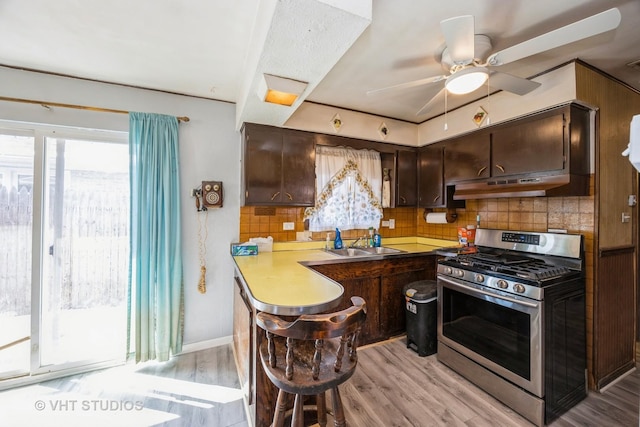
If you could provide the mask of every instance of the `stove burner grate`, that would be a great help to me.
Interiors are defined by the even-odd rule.
[[[500,253],[496,254],[476,253],[478,254],[459,255],[452,259],[461,265],[468,266],[487,273],[495,272],[514,277],[538,281],[554,279],[569,274],[572,270],[564,266],[560,266],[547,263],[543,260],[530,257],[513,254]]]
[[[555,266],[546,264],[540,265],[536,263],[514,266],[500,267],[495,271],[531,280],[546,280],[561,277],[571,272],[571,270],[566,267],[560,266]]]

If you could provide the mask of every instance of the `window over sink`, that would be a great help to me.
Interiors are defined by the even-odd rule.
[[[305,210],[305,219],[309,219],[309,230],[318,232],[339,228],[343,230],[378,228],[383,214],[381,202],[382,198],[382,173],[380,153],[372,150],[357,150],[345,147],[338,147],[316,146],[316,192],[317,196],[315,206]]]

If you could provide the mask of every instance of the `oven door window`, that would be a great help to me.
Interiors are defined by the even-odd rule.
[[[502,302],[496,298],[476,297],[444,287],[442,291],[442,332],[444,336],[527,380],[531,380],[531,326],[532,322],[530,314],[514,309],[513,304]]]

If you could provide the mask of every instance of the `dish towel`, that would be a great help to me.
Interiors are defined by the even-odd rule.
[[[382,208],[390,208],[390,175],[389,177],[390,170],[387,168],[383,168],[383,176],[382,199]]]

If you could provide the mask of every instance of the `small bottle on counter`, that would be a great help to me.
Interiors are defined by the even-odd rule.
[[[334,242],[334,249],[342,249],[343,247],[343,243],[341,238],[341,234],[339,228],[336,228],[336,232]]]
[[[376,229],[373,237],[373,246],[376,247],[381,247],[381,236],[378,231]]]

